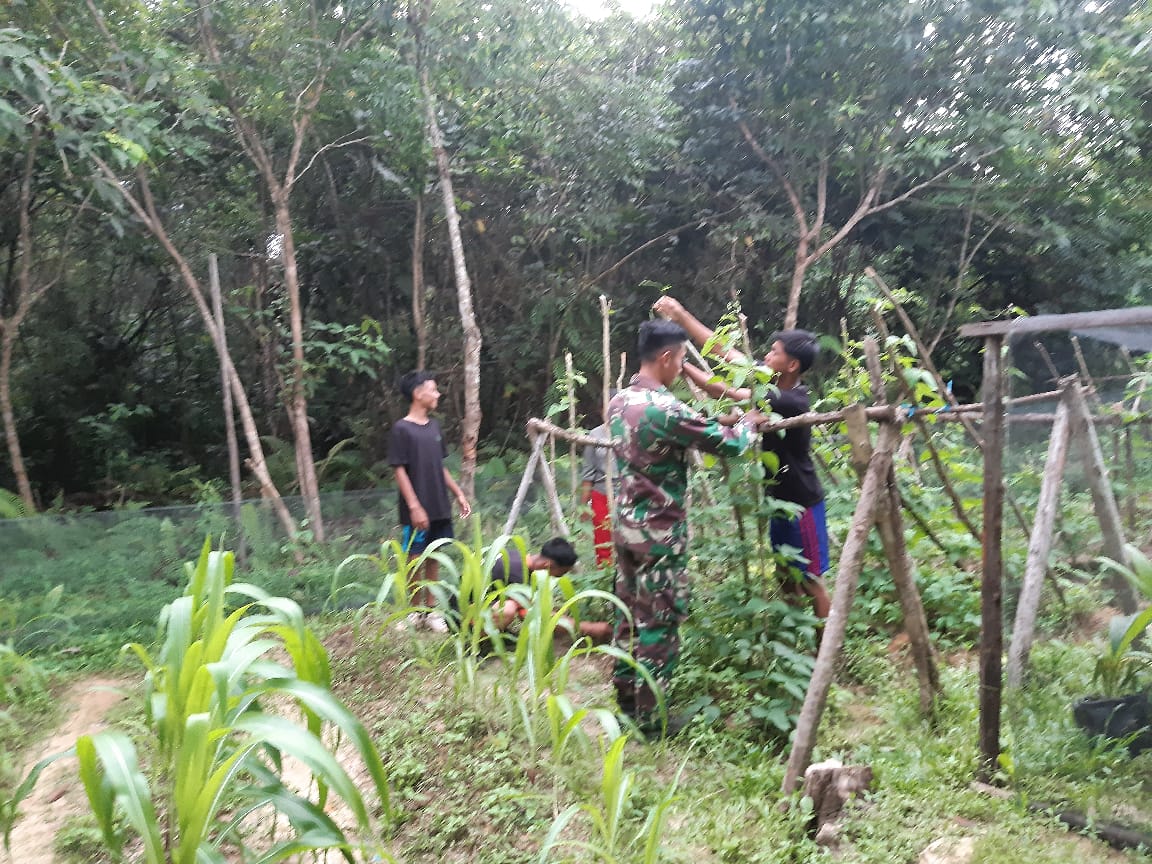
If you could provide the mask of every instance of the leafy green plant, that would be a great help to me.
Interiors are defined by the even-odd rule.
[[[1152,624],[1152,605],[1138,613],[1126,616],[1114,616],[1110,622],[1107,642],[1102,653],[1097,660],[1092,683],[1099,683],[1103,696],[1112,697],[1142,689],[1140,685],[1142,673],[1152,669],[1152,653],[1133,647]],[[1128,558],[1128,566],[1110,559],[1101,559],[1103,566],[1120,574],[1143,596],[1152,598],[1152,562],[1135,547],[1128,544],[1126,551]]]
[[[632,850],[636,849],[643,864],[654,864],[659,860],[660,842],[669,809],[676,800],[676,794],[684,764],[653,807],[648,810],[643,824],[635,834],[628,831],[628,817],[633,806],[634,773],[624,768],[624,749],[628,741],[628,736],[621,736],[613,741],[603,756],[599,800],[594,803],[573,804],[556,818],[541,849],[538,862],[545,864],[556,850],[566,847],[576,849],[581,853],[578,860],[596,860],[611,864],[624,860],[632,860]],[[581,814],[587,816],[593,830],[592,839],[587,841],[562,840],[561,835],[575,817]]]
[[[0,488],[0,519],[8,519],[25,518],[31,514],[23,500],[17,495],[6,489]]]
[[[62,585],[57,585],[40,597],[24,599],[13,598],[9,599],[0,598],[0,640],[4,640],[13,650],[23,650],[42,641],[42,637],[55,635],[73,628],[72,617],[60,611],[64,589]]]
[[[141,859],[149,864],[187,864],[224,860],[224,848],[239,845],[249,860],[271,864],[310,850],[337,849],[350,861],[354,843],[324,810],[330,793],[342,799],[361,831],[367,831],[372,821],[361,793],[326,742],[325,735],[347,742],[362,759],[386,819],[393,818],[383,764],[365,728],[332,694],[327,654],[294,601],[269,595],[254,585],[233,583],[233,554],[213,551],[206,541],[196,566],[186,565],[188,584],[184,594],[164,608],[159,619],[161,647],[155,658],[140,643],[129,646],[147,669],[144,682],[149,751],[155,754],[147,773],[139,762],[137,742],[118,729],[80,737],[75,746],[81,780],[107,850],[119,861],[130,836],[141,844]],[[28,795],[42,770],[62,753],[39,762],[2,810],[6,841],[20,801]],[[311,780],[309,790],[294,790],[284,779],[283,756],[292,756],[305,766]],[[254,818],[269,818],[273,826],[283,816],[288,827],[274,828],[260,845],[244,834]],[[264,709],[274,703],[291,703],[302,713],[303,724]],[[248,602],[228,612],[228,596],[244,597]],[[290,663],[287,667],[269,657],[273,651],[281,651]]]

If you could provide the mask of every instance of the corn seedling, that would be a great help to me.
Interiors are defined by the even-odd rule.
[[[631,809],[635,775],[624,768],[624,749],[628,741],[627,735],[615,739],[603,755],[599,800],[594,803],[574,804],[566,810],[554,821],[543,845],[538,860],[542,864],[548,862],[553,852],[562,848],[572,849],[579,853],[575,860],[596,860],[611,864],[630,859],[629,853],[635,846],[641,846],[643,864],[655,864],[659,856],[660,842],[668,811],[676,799],[676,790],[686,763],[682,764],[675,778],[655,805],[650,808],[641,829],[634,835],[627,831],[626,818]],[[580,813],[588,818],[592,832],[590,840],[562,840],[561,835]]]
[[[285,598],[269,596],[255,585],[233,584],[232,553],[211,551],[207,542],[196,566],[187,565],[189,581],[185,594],[163,609],[159,619],[161,647],[155,659],[139,643],[129,646],[145,667],[146,715],[156,742],[156,756],[148,776],[140,766],[134,741],[116,729],[80,738],[75,747],[80,776],[107,849],[119,860],[128,837],[138,838],[145,864],[196,864],[225,861],[225,848],[239,844],[249,861],[271,864],[311,850],[336,849],[350,862],[356,844],[324,811],[330,793],[343,801],[360,831],[368,833],[372,820],[361,792],[324,742],[326,731],[349,742],[363,762],[386,819],[393,819],[383,763],[363,725],[331,694],[327,652],[305,623],[299,605]],[[316,793],[291,789],[282,779],[282,756],[292,756],[307,768]],[[242,833],[255,818],[274,823],[279,815],[289,826],[275,829],[265,848],[256,849]],[[302,711],[304,724],[264,711],[262,704],[288,700]],[[4,809],[11,814],[53,756],[39,763]],[[291,663],[286,667],[266,656],[275,648],[284,652]],[[250,601],[229,613],[229,594]]]
[[[608,741],[614,741],[621,736],[620,724],[614,713],[604,708],[576,708],[568,697],[562,694],[549,694],[545,701],[545,709],[548,719],[552,758],[555,763],[560,763],[569,745],[575,743],[586,753],[590,748],[591,744],[581,725],[587,719],[595,720],[603,731]]]

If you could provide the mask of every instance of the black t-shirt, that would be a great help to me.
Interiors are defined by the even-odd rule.
[[[389,451],[389,465],[405,467],[417,498],[431,521],[451,519],[452,513],[444,474],[443,461],[448,453],[437,421],[431,418],[424,426],[401,418],[392,427]],[[411,520],[408,506],[401,493],[399,497],[399,517],[401,525],[411,525]]]
[[[779,459],[779,471],[766,479],[765,493],[774,498],[808,507],[820,502],[824,497],[824,491],[815,470],[811,455],[811,428],[805,427],[785,430],[782,436],[779,432],[768,432],[764,434],[762,444],[763,451],[776,454]],[[805,414],[811,409],[807,388],[799,386],[788,390],[781,390],[769,399],[772,411],[786,418]]]
[[[525,584],[524,567],[524,561],[518,549],[509,546],[494,564],[490,575],[493,582],[501,582],[505,585],[520,584]]]

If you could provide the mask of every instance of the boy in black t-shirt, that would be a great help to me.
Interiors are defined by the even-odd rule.
[[[784,592],[795,596],[806,595],[812,598],[814,615],[825,620],[830,612],[830,599],[822,577],[829,567],[828,541],[824,505],[824,493],[811,457],[811,429],[805,427],[785,430],[783,434],[768,432],[763,436],[762,451],[776,454],[779,461],[778,471],[765,478],[765,492],[769,497],[803,506],[804,510],[794,518],[774,517],[768,527],[773,550],[799,550],[800,554],[785,552],[788,577],[781,582]],[[818,353],[818,345],[810,332],[794,329],[775,333],[763,365],[772,371],[777,392],[769,398],[771,410],[784,417],[798,416],[811,410],[808,391],[800,382],[802,374],[810,368]],[[677,300],[666,294],[652,306],[657,313],[682,326],[701,349],[715,333],[689,313]],[[684,375],[715,398],[724,396],[747,402],[752,396],[751,389],[730,387],[721,382],[712,382],[708,374],[695,366],[685,365]],[[746,360],[741,352],[729,348],[724,358],[731,361]]]
[[[440,396],[434,376],[421,370],[407,373],[400,381],[400,391],[410,404],[408,414],[392,427],[389,451],[389,463],[394,469],[399,495],[399,520],[402,527],[402,545],[410,556],[420,556],[433,541],[454,537],[449,492],[456,498],[463,519],[471,514],[470,503],[443,463],[447,450],[438,422],[429,415],[437,407]],[[447,624],[441,615],[412,613],[407,623],[414,628],[426,628],[439,632],[447,632]],[[427,583],[438,581],[439,562],[429,558],[422,566],[418,582]],[[414,599],[415,604],[429,606],[435,602],[430,590],[421,586]]]

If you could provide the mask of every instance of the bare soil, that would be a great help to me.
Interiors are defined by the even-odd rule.
[[[82,785],[76,774],[75,758],[69,757],[54,762],[45,769],[31,795],[21,806],[21,816],[12,833],[9,860],[17,864],[51,864],[55,859],[53,845],[55,836],[71,817],[86,812],[87,806]],[[61,697],[68,709],[68,718],[29,760],[24,767],[25,772],[43,758],[70,749],[80,736],[97,732],[106,727],[109,713],[125,699],[125,682],[113,679],[94,677],[75,682]]]

